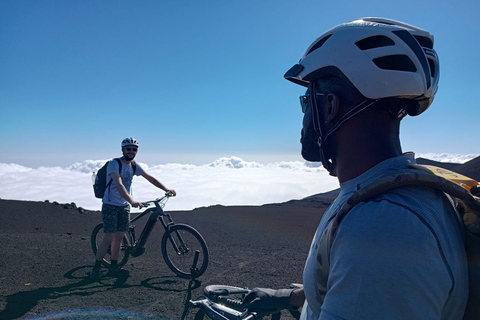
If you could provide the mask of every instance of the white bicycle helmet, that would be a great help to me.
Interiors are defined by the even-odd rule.
[[[342,24],[329,30],[316,39],[309,47],[299,63],[286,72],[284,76],[287,80],[307,87],[310,82],[328,74],[329,70],[336,69],[341,71],[359,91],[363,96],[369,99],[377,99],[394,97],[413,99],[418,101],[417,107],[407,111],[409,115],[415,116],[420,114],[428,108],[432,102],[438,87],[439,73],[439,63],[437,55],[433,48],[433,35],[426,31],[411,25],[389,19],[368,17],[356,20]]]
[[[134,146],[138,147],[139,145],[138,141],[135,139],[131,137],[130,138],[126,138],[122,141],[121,145],[122,147],[129,146]]]

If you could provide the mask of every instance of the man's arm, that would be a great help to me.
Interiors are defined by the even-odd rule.
[[[175,190],[169,189],[167,188],[159,181],[157,179],[146,172],[145,172],[141,175],[152,184],[166,192],[170,192],[174,195],[176,195],[176,194]]]
[[[127,191],[124,185],[118,172],[112,172],[110,175],[114,184],[117,190],[122,197],[134,207],[138,207],[141,208],[144,206],[139,202],[134,200]]]

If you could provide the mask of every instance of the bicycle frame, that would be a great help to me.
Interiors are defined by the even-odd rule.
[[[152,231],[158,220],[160,221],[166,233],[171,233],[169,228],[175,224],[170,214],[171,213],[167,213],[163,210],[163,206],[168,198],[168,195],[161,198],[156,200],[145,202],[144,205],[148,207],[148,204],[153,202],[156,208],[150,208],[139,214],[134,218],[130,220],[130,224],[140,219],[149,213],[151,214],[143,229],[141,234],[137,242],[136,242],[134,229],[131,231],[134,249],[143,248],[145,245]],[[181,252],[181,250],[173,239],[169,237],[170,241],[172,244],[176,252]],[[183,242],[181,235],[177,232],[178,238]]]

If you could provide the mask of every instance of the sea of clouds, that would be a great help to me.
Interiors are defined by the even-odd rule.
[[[144,169],[163,183],[167,187],[176,190],[178,196],[169,200],[165,210],[189,210],[200,207],[215,205],[258,205],[283,202],[295,199],[301,199],[314,194],[330,191],[339,187],[337,179],[329,175],[320,164],[301,161],[288,161],[265,164],[245,161],[237,157],[223,157],[213,162],[202,165],[195,165],[174,163],[159,165],[148,165],[140,162]],[[98,170],[107,160],[90,160],[64,167],[48,167],[30,168],[15,164],[0,163],[0,199],[39,201],[49,200],[64,203],[73,203],[86,209],[97,210],[101,209],[101,200],[94,197],[92,186],[92,172]],[[135,177],[132,191],[134,198],[138,201],[152,200],[163,195],[162,191],[152,185],[142,177]],[[417,156],[437,161],[463,163],[479,155],[437,154],[421,154]]]

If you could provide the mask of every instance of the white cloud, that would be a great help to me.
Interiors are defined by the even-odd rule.
[[[198,207],[214,205],[258,205],[288,201],[294,199],[301,199],[311,195],[332,190],[338,188],[337,179],[328,175],[320,164],[297,161],[288,161],[265,164],[245,161],[237,157],[220,158],[212,163],[202,165],[180,164],[151,165],[142,164],[145,169],[168,187],[177,190],[178,196],[170,200],[166,207],[167,210],[188,210]],[[101,206],[101,200],[94,197],[91,180],[92,172],[98,170],[107,160],[90,160],[64,167],[42,167],[35,169],[25,167],[15,164],[0,163],[0,198],[7,199],[42,201],[47,200],[68,203],[74,202],[78,205],[88,209],[99,210]],[[163,192],[149,183],[141,177],[134,177],[133,196],[137,201],[147,201],[162,196]],[[435,155],[429,154],[428,158],[439,161],[454,162],[465,162],[477,155]],[[424,157],[428,155],[418,155]]]
[[[258,205],[304,198],[313,194],[338,188],[337,180],[329,176],[321,166],[298,161],[271,163],[266,165],[254,162],[248,162],[237,157],[219,158],[210,164],[202,165],[176,164],[153,165],[142,164],[145,169],[168,187],[176,190],[178,196],[170,200],[166,208],[170,210],[183,210],[218,204],[227,205]],[[92,171],[98,170],[107,160],[90,160],[80,163],[76,163],[65,168],[57,167],[42,167],[34,169],[14,164],[0,163],[0,198],[7,199],[42,201],[47,200],[68,203],[74,202],[79,206],[89,209],[100,209],[102,200],[94,198],[91,179]],[[133,195],[137,201],[153,200],[164,193],[141,177],[134,177]]]
[[[443,153],[439,154],[427,153],[425,154],[417,154],[416,157],[420,157],[440,162],[460,163],[464,163],[480,155],[476,154],[457,154]]]

